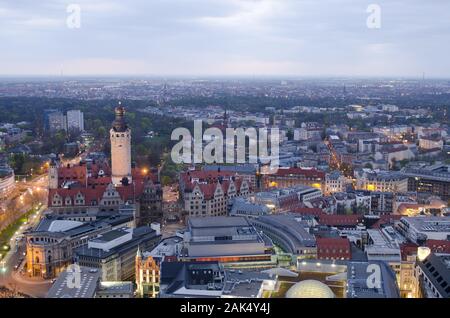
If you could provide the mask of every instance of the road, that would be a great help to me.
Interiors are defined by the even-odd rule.
[[[16,232],[11,240],[10,249],[8,253],[0,263],[0,285],[5,286],[12,290],[34,297],[45,297],[51,285],[51,281],[38,280],[29,278],[23,275],[24,271],[26,246],[24,239],[21,239],[23,232],[29,227],[35,227],[38,223],[43,212],[46,208],[46,205],[41,205],[31,217],[30,223],[23,226]]]
[[[5,217],[0,219],[0,229],[6,228],[10,224],[17,220],[20,216],[31,208],[32,200],[31,196],[35,193],[40,193],[42,198],[46,198],[46,194],[48,183],[47,174],[43,175],[39,175],[28,181],[16,181],[16,188],[0,206],[3,210],[7,210],[11,202],[15,200],[16,207],[14,210],[14,215],[6,216],[8,212],[5,212]],[[41,199],[41,201],[44,205],[44,199]]]
[[[32,215],[30,223],[23,226],[16,232],[10,242],[10,250],[0,262],[0,286],[4,286],[12,290],[34,297],[45,297],[52,284],[51,281],[38,278],[31,278],[26,276],[25,260],[26,250],[26,242],[20,238],[25,230],[29,227],[35,227],[39,221],[43,211],[47,208],[46,204],[48,187],[48,175],[42,175],[36,177],[29,181],[20,181],[16,183],[16,189],[10,197],[10,201],[14,198],[19,201],[21,208],[13,220],[8,220],[8,224],[14,221],[31,208],[32,200],[29,200],[28,195],[36,191],[40,193],[39,209]],[[80,153],[74,158],[62,160],[61,164],[65,165],[70,164],[77,164],[86,157],[87,152]]]

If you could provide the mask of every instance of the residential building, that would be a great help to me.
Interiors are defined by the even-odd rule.
[[[427,240],[450,240],[450,216],[445,216],[441,217],[437,216],[418,216],[416,217],[402,217],[398,225],[398,230],[407,238],[411,241],[415,243],[420,245]]]
[[[47,115],[48,121],[48,125],[50,132],[54,132],[63,130],[66,131],[67,129],[67,123],[66,116],[62,113],[64,112],[57,111],[53,111],[55,112],[52,112]]]
[[[445,254],[429,253],[429,255],[422,258],[419,255],[416,265],[415,277],[416,279],[419,291],[419,296],[426,298],[450,298],[450,254]]]
[[[316,238],[317,250],[317,259],[334,260],[351,260],[351,244],[348,238],[333,237],[329,238],[324,238],[320,237]]]
[[[275,187],[278,188],[286,188],[300,185],[313,187],[319,189],[324,193],[325,187],[325,173],[321,171],[315,169],[297,168],[279,168],[277,172],[273,174],[269,174],[263,175],[263,187],[266,189]]]
[[[349,183],[347,179],[343,174],[338,171],[334,171],[326,174],[325,179],[325,194],[328,195],[338,192],[345,192],[348,184]]]
[[[355,172],[356,182],[356,190],[363,190],[383,192],[388,192],[399,193],[407,192],[408,188],[408,178],[401,173],[389,171],[377,171],[369,169],[363,169]]]
[[[84,130],[84,113],[79,110],[70,110],[66,112],[67,124],[67,130],[70,132],[83,132]]]
[[[408,191],[416,191],[420,193],[426,193],[440,196],[442,199],[446,200],[450,199],[450,165],[441,164],[431,165],[422,164],[418,166],[405,167],[402,172],[408,179]]]
[[[0,165],[0,200],[5,199],[15,188],[16,183],[15,182],[15,178],[14,171],[9,166],[5,164],[6,165]]]

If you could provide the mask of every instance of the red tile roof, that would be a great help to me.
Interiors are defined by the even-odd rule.
[[[317,255],[318,259],[351,259],[351,247],[349,239],[345,238],[316,238],[317,251]]]
[[[398,215],[388,214],[386,215],[381,215],[379,220],[374,224],[373,224],[372,228],[374,228],[379,229],[382,225],[386,224],[390,224],[400,220],[402,216],[403,215]]]
[[[407,256],[409,256],[417,254],[417,251],[418,245],[417,245],[413,243],[402,243],[404,244],[400,244],[401,259],[404,260],[408,259],[407,258]]]
[[[92,205],[93,201],[96,201],[98,204],[106,190],[108,185],[94,185],[86,188],[82,187],[50,189],[48,195],[48,206],[53,206],[52,201],[55,194],[59,194],[62,198],[62,206],[65,206],[65,198],[70,197],[72,201],[72,205],[74,204],[74,200],[77,194],[80,193],[82,194],[85,200],[85,205]],[[140,179],[141,180],[136,180],[131,184],[127,186],[121,186],[115,188],[123,201],[128,201],[133,200],[141,196],[145,188],[146,180]]]
[[[437,253],[450,253],[450,241],[444,240],[427,240],[425,244],[428,247],[434,252]]]
[[[325,172],[315,169],[305,169],[293,167],[286,169],[278,169],[278,171],[274,174],[272,175],[279,176],[296,175],[300,175],[312,178],[325,178]]]
[[[324,214],[319,216],[319,224],[323,225],[334,226],[355,226],[363,220],[363,216],[359,215],[330,215]]]
[[[348,238],[334,237],[330,238],[317,238],[316,240],[318,249],[320,246],[321,248],[328,247],[332,247],[345,248],[349,249],[350,247],[350,242]]]
[[[291,209],[291,212],[303,215],[307,215],[318,216],[325,214],[325,213],[322,209],[318,208],[297,207],[296,207]]]

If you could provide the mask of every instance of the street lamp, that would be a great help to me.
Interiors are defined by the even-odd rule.
[[[7,262],[4,261],[0,262],[1,269],[0,267],[1,274],[2,272],[3,274],[6,273],[7,269],[6,267],[6,263]]]

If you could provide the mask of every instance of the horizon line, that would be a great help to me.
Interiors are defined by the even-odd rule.
[[[284,79],[288,80],[309,79],[396,79],[421,80],[450,80],[450,76],[427,76],[419,75],[415,76],[411,75],[330,75],[298,75],[256,74],[230,74],[226,75],[214,74],[207,75],[193,74],[173,74],[169,75],[157,74],[79,74],[75,75],[45,74],[0,74],[0,79],[17,78],[15,79],[42,78],[62,79],[67,78],[155,78],[162,79],[166,78],[179,79],[195,79],[222,78],[233,79],[231,78],[258,79]]]

